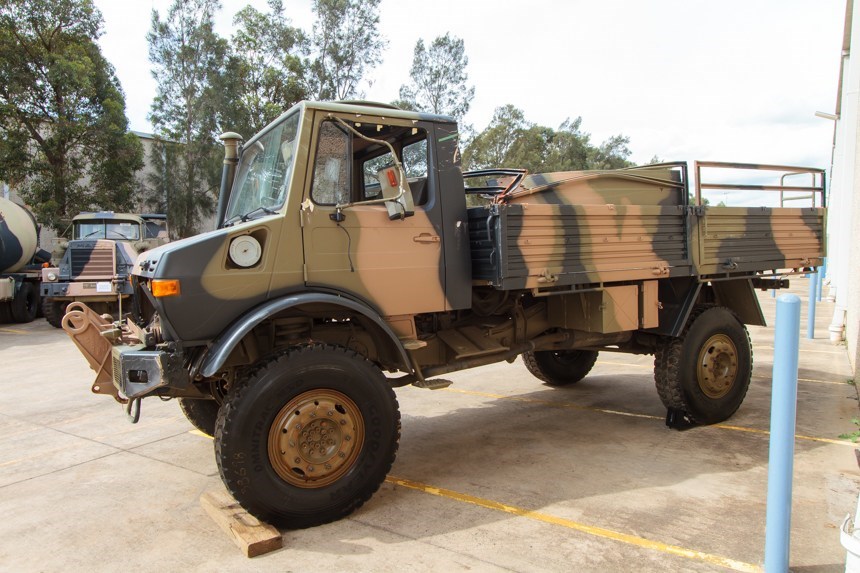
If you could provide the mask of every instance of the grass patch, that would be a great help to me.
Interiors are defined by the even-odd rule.
[[[840,434],[838,437],[841,439],[847,439],[852,441],[856,443],[860,435],[860,419],[856,418],[852,418],[852,423],[859,428],[853,432]]]

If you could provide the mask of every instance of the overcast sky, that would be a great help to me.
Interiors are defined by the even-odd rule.
[[[829,167],[833,122],[815,117],[814,111],[835,111],[845,0],[652,0],[528,0],[382,0],[379,33],[389,41],[382,66],[372,71],[373,85],[363,87],[367,99],[389,102],[397,97],[400,85],[406,82],[416,39],[430,40],[447,32],[464,39],[469,62],[468,75],[477,92],[466,120],[480,130],[490,121],[495,108],[509,103],[523,109],[528,120],[556,129],[566,118],[583,117],[583,128],[596,144],[617,133],[629,136],[633,161],[646,163],[654,154],[665,160],[716,160]],[[145,38],[154,8],[164,15],[172,0],[95,0],[105,19],[105,33],[100,42],[125,91],[131,129],[152,132],[147,116],[155,91]],[[223,0],[216,31],[229,39],[233,15],[248,2],[265,11],[265,0]],[[293,24],[310,31],[313,21],[310,0],[283,0]]]

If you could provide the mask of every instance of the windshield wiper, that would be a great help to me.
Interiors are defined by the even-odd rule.
[[[224,223],[224,227],[231,226],[237,222],[245,222],[252,219],[254,214],[261,212],[268,214],[277,214],[277,211],[270,208],[264,206],[260,206],[252,210],[247,213],[241,215],[237,215],[229,219]]]

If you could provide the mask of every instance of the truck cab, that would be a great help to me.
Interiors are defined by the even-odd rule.
[[[129,300],[133,293],[129,273],[139,253],[169,242],[166,216],[156,214],[146,215],[108,212],[80,213],[73,218],[71,226],[71,239],[60,239],[55,244],[51,259],[57,264],[42,269],[41,291],[43,311],[48,322],[59,329],[67,305],[72,302],[85,302],[102,314],[120,314],[123,300]],[[126,310],[132,310],[128,304]]]

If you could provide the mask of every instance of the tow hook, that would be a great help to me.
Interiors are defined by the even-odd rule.
[[[128,400],[128,401],[123,407],[128,418],[130,423],[134,424],[138,423],[140,418],[141,408],[141,398],[133,398]]]

